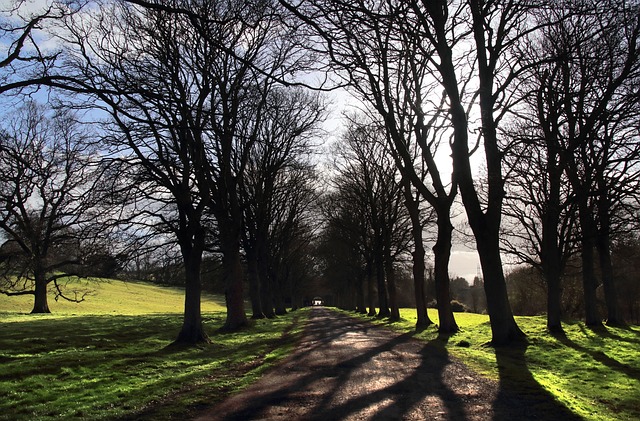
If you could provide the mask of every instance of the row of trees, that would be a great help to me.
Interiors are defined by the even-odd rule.
[[[580,253],[586,324],[601,324],[595,296],[600,272],[606,298],[608,323],[621,323],[610,247],[637,221],[638,99],[640,9],[638,2],[575,0],[552,2],[519,0],[401,1],[186,1],[118,0],[59,4],[18,26],[2,22],[2,31],[14,40],[4,61],[0,92],[19,92],[42,84],[66,90],[65,106],[92,110],[101,116],[99,156],[108,181],[105,204],[123,209],[114,219],[137,227],[142,242],[153,246],[169,237],[179,247],[186,275],[185,321],[179,340],[191,342],[206,340],[200,318],[201,263],[206,252],[220,253],[228,308],[227,329],[246,324],[242,285],[245,260],[254,317],[283,311],[280,281],[318,263],[328,273],[343,278],[344,301],[372,314],[376,299],[382,316],[398,317],[395,277],[398,262],[411,259],[419,324],[427,326],[423,235],[427,224],[433,233],[434,280],[442,334],[458,330],[450,304],[449,264],[453,234],[452,209],[459,196],[480,257],[493,343],[500,345],[524,338],[511,309],[501,253],[506,251],[539,268],[547,284],[548,328],[560,332],[562,279],[568,258]],[[307,155],[325,111],[319,96],[299,87],[309,70],[326,77],[315,91],[342,85],[361,101],[361,114],[350,117],[336,154],[335,177],[322,209],[324,223],[320,262],[311,261],[312,221],[309,210],[317,195]],[[31,32],[47,23],[61,49],[51,53],[27,46],[35,40]],[[485,173],[479,178],[473,161],[479,154]]]
[[[200,309],[202,260],[206,253],[220,254],[227,307],[226,330],[245,326],[243,255],[248,259],[254,318],[283,311],[281,290],[285,279],[303,278],[307,275],[301,271],[311,228],[306,211],[315,194],[311,186],[314,175],[308,161],[310,143],[325,115],[321,96],[284,84],[303,67],[305,58],[300,52],[300,40],[276,2],[248,2],[226,1],[143,3],[118,1],[88,3],[72,12],[53,15],[52,32],[60,44],[59,59],[39,82],[64,89],[63,107],[88,110],[98,118],[98,156],[102,173],[101,200],[120,210],[108,212],[109,218],[134,232],[137,246],[157,247],[168,241],[179,249],[185,274],[185,314],[178,342],[197,342],[209,340],[202,328]],[[19,89],[24,83],[6,77],[3,88]],[[51,216],[62,225],[74,225],[62,213]],[[21,206],[39,208],[28,194]],[[56,4],[58,9],[72,8],[74,4]],[[78,192],[84,194],[97,190],[90,186]],[[35,26],[25,27],[25,34]]]
[[[447,285],[451,238],[451,207],[459,190],[480,258],[494,344],[504,344],[524,337],[512,315],[501,257],[503,249],[540,268],[548,285],[548,328],[561,332],[561,280],[566,260],[577,249],[581,256],[586,323],[593,326],[602,322],[596,307],[596,259],[602,274],[609,323],[620,324],[610,252],[615,233],[635,228],[637,179],[638,99],[640,9],[637,2],[601,2],[581,1],[547,2],[525,1],[340,2],[317,0],[287,4],[292,12],[307,25],[316,49],[325,51],[328,64],[362,102],[371,119],[384,128],[385,148],[400,174],[426,200],[434,214],[437,239],[433,248],[436,284]],[[481,180],[475,176],[470,157],[481,151],[486,174]],[[450,164],[436,158],[449,143]],[[438,300],[439,311],[445,311],[448,301],[443,293]],[[442,323],[441,331],[456,331],[455,323]],[[451,178],[441,176],[452,165]]]

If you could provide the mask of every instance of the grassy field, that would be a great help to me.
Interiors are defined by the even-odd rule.
[[[90,284],[93,293],[81,304],[51,300],[52,315],[30,315],[31,302],[28,298],[0,297],[0,420],[45,420],[64,419],[129,420],[184,419],[249,383],[291,350],[296,342],[308,313],[303,310],[272,320],[258,320],[252,329],[232,334],[217,333],[225,318],[222,298],[215,296],[204,296],[203,303],[205,327],[212,339],[212,344],[193,348],[178,348],[169,346],[180,328],[183,295],[179,289],[158,287],[149,284],[104,281]],[[525,394],[547,394],[586,420],[639,420],[640,413],[640,327],[589,329],[579,322],[565,324],[566,337],[554,337],[546,334],[544,317],[518,317],[517,321],[528,336],[527,346],[507,348],[491,348],[488,316],[465,313],[456,313],[461,332],[445,341],[438,339],[435,326],[413,335],[418,339],[441,342],[450,353],[483,374],[499,381],[502,388]],[[402,321],[391,324],[384,320],[367,319],[402,331],[414,332],[415,310],[402,309]],[[437,312],[430,310],[430,318],[437,323]]]
[[[618,328],[605,327],[595,330],[586,328],[583,322],[565,323],[566,338],[554,337],[546,333],[546,321],[544,317],[517,317],[517,322],[528,336],[528,345],[509,348],[495,348],[487,345],[490,340],[490,329],[488,316],[468,313],[456,313],[456,319],[461,329],[459,333],[449,338],[444,345],[450,353],[465,362],[475,370],[499,381],[503,388],[523,393],[537,393],[548,394],[585,419],[597,421],[612,420],[640,420],[640,327]],[[387,325],[404,332],[415,331],[416,314],[414,309],[401,309],[401,322],[391,323],[387,321],[361,316],[376,323]],[[436,328],[432,326],[414,336],[427,341],[438,341]],[[434,322],[438,322],[437,311],[430,309],[429,316]]]
[[[72,282],[71,286],[90,292],[82,303],[69,302],[63,299],[55,300],[50,292],[49,305],[53,315],[94,314],[107,314],[130,315],[160,313],[182,313],[184,304],[184,293],[178,288],[164,287],[142,282],[125,282],[114,280],[95,279],[91,281]],[[33,306],[33,296],[20,296],[10,297],[0,294],[0,319],[22,313],[29,313]],[[225,311],[224,298],[219,296],[204,294],[202,304],[203,311],[208,312]]]
[[[225,314],[219,297],[207,296],[203,301],[205,327],[213,343],[193,348],[169,346],[177,334],[181,324],[182,294],[180,290],[142,284],[111,281],[94,285],[95,293],[84,302],[79,304],[51,301],[52,315],[29,315],[30,302],[16,303],[13,298],[0,298],[0,420],[52,420],[56,419],[129,420],[183,419],[197,413],[199,409],[217,402],[233,391],[251,382],[267,368],[290,352],[301,332],[302,321],[308,313],[301,310],[273,320],[260,320],[249,330],[231,334],[224,334],[215,332],[224,322]]]

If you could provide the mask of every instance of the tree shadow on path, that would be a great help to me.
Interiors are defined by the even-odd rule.
[[[439,340],[433,340],[419,350],[418,357],[420,364],[416,367],[411,369],[407,376],[382,388],[332,407],[318,407],[316,416],[310,419],[319,421],[326,419],[338,420],[347,418],[351,415],[368,408],[374,409],[372,419],[388,420],[403,419],[435,419],[458,420],[466,419],[466,412],[463,397],[451,390],[446,381],[445,369],[451,362],[443,342]]]
[[[411,333],[399,334],[326,310],[314,310],[298,350],[283,363],[246,390],[208,411],[198,420],[340,420],[344,419],[417,420],[499,420],[516,419],[575,420],[580,419],[554,400],[533,378],[524,363],[524,350],[495,350],[501,374],[499,383],[478,375],[456,359],[450,357],[446,348],[446,340],[438,339],[426,343],[413,339]]]

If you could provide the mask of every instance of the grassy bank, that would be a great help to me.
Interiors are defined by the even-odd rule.
[[[601,421],[608,420],[639,420],[640,414],[640,327],[589,329],[581,322],[565,323],[566,338],[554,337],[546,333],[546,321],[544,317],[517,317],[517,322],[528,336],[528,345],[509,348],[496,348],[486,345],[490,340],[490,329],[488,316],[466,313],[456,313],[456,319],[461,329],[459,333],[449,338],[445,345],[449,353],[459,358],[476,370],[501,382],[501,387],[523,393],[543,393],[551,396],[575,413],[587,420]],[[364,317],[376,323],[383,324],[405,332],[415,331],[415,309],[403,309],[401,313],[402,321],[390,324],[384,320]],[[436,327],[431,327],[419,333],[414,336],[427,341],[438,341]],[[438,324],[437,311],[431,309],[428,316]]]
[[[162,313],[182,313],[184,304],[184,293],[180,288],[168,287],[161,287],[153,284],[142,282],[125,282],[114,280],[95,279],[88,281],[72,281],[67,289],[77,289],[88,293],[84,300],[79,303],[72,302],[62,299],[55,300],[52,290],[54,286],[50,285],[49,306],[53,315],[92,314],[109,314],[128,315]],[[0,320],[22,313],[29,313],[33,307],[33,295],[9,297],[0,293]],[[204,293],[202,303],[202,310],[208,312],[225,311],[224,297]]]
[[[180,312],[182,306],[181,291],[142,284],[127,285],[115,281],[101,284],[101,291],[82,304],[52,303],[53,315],[28,315],[0,306],[0,420],[50,420],[57,419],[127,420],[184,419],[249,383],[293,348],[308,312],[294,312],[274,320],[258,320],[251,329],[231,334],[222,334],[215,332],[224,322],[225,316],[218,297],[207,297],[203,306],[205,327],[212,340],[212,344],[188,348],[169,346],[179,330],[182,318]]]

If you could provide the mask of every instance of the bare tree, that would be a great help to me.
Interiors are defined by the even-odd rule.
[[[336,305],[341,308],[355,311],[364,314],[369,306],[369,316],[376,316],[373,271],[373,253],[371,245],[369,222],[365,215],[363,203],[354,198],[347,189],[340,189],[323,195],[321,206],[323,221],[323,225],[318,244],[317,252],[320,262],[320,269],[324,277],[336,296]]]
[[[640,68],[638,41],[640,26],[637,4],[568,2],[565,9],[556,11],[561,17],[559,24],[549,28],[544,32],[554,65],[548,74],[548,86],[555,94],[555,114],[556,135],[564,165],[564,171],[571,185],[576,198],[579,219],[585,312],[587,325],[597,325],[601,323],[596,304],[596,291],[597,283],[594,250],[597,249],[607,305],[609,324],[623,324],[617,302],[610,252],[611,223],[615,208],[624,202],[637,182],[639,149],[637,139],[637,94],[632,86],[637,86]]]
[[[547,285],[547,329],[553,333],[562,333],[561,319],[562,279],[567,262],[576,252],[576,231],[577,227],[575,203],[570,184],[564,175],[564,164],[561,159],[558,144],[555,138],[555,122],[548,120],[551,115],[543,117],[545,110],[539,109],[541,132],[535,128],[520,126],[514,134],[514,138],[522,139],[522,144],[512,146],[505,155],[509,168],[506,187],[507,195],[504,209],[505,219],[503,223],[501,242],[505,252],[515,257],[517,261],[531,265],[542,273]],[[534,99],[540,100],[551,92],[543,85]]]
[[[278,206],[286,203],[297,195],[296,189],[304,187],[293,184],[288,186],[292,191],[283,191],[282,183],[291,181],[283,173],[291,172],[303,162],[312,151],[312,137],[318,134],[318,124],[323,120],[324,106],[318,94],[311,94],[299,88],[279,88],[268,95],[262,126],[247,162],[246,175],[241,185],[244,213],[244,246],[247,260],[253,318],[270,317],[274,315],[269,277],[270,228],[273,223]]]
[[[521,85],[525,101],[518,113],[518,118],[508,130],[511,134],[511,138],[516,140],[505,152],[505,159],[509,169],[507,177],[507,197],[504,210],[506,218],[501,239],[505,252],[515,256],[518,261],[534,266],[540,270],[547,284],[547,327],[550,332],[562,333],[561,314],[562,279],[567,262],[576,251],[576,237],[577,219],[574,193],[564,172],[567,165],[560,140],[562,98],[553,87],[554,64],[539,64],[536,70],[526,74]],[[527,48],[521,60],[526,61],[543,62],[545,57],[549,57],[548,44],[542,42]]]
[[[3,273],[0,278],[0,292],[10,296],[19,295],[34,295],[33,313],[49,313],[47,290],[49,285],[54,285],[55,297],[77,302],[84,300],[87,291],[71,288],[65,289],[64,280],[81,273],[82,264],[91,256],[82,254],[86,244],[95,236],[96,209],[98,195],[99,169],[94,159],[90,136],[74,118],[73,114],[61,111],[52,116],[47,115],[45,109],[32,102],[28,102],[5,121],[0,134],[0,228],[8,238],[0,252]]]
[[[81,9],[81,3],[72,1],[48,3],[39,7],[23,0],[18,0],[5,3],[0,11],[0,37],[6,47],[6,51],[0,59],[0,93],[31,93],[42,85],[59,86],[64,85],[70,78],[56,71],[61,61],[61,48],[51,41],[52,35],[46,31],[58,21],[77,12]]]
[[[242,211],[238,188],[243,177],[252,146],[257,139],[269,92],[276,83],[276,77],[295,71],[289,65],[296,60],[292,37],[281,24],[281,16],[271,2],[206,1],[198,4],[180,1],[136,5],[125,1],[106,2],[90,16],[67,19],[67,42],[74,45],[72,66],[77,73],[78,89],[96,98],[116,126],[110,139],[112,155],[138,184],[138,190],[148,200],[143,211],[168,224],[182,251],[186,275],[185,318],[177,341],[192,342],[207,340],[201,324],[200,307],[201,282],[199,269],[207,240],[206,215],[213,213],[217,223],[217,235],[226,285],[227,315],[225,329],[234,329],[244,326],[247,321],[244,309],[243,276],[240,248],[242,233]],[[178,217],[167,219],[165,212],[172,212]]]
[[[433,47],[423,42],[419,19],[403,2],[382,2],[371,5],[333,1],[313,1],[297,7],[290,6],[321,41],[332,66],[345,83],[377,117],[385,126],[387,148],[406,181],[410,182],[437,212],[438,237],[434,249],[441,333],[452,333],[458,329],[450,307],[448,269],[453,228],[450,219],[451,206],[457,193],[457,184],[443,178],[435,159],[441,140],[446,139],[447,117],[434,98],[441,98],[441,90],[431,68],[435,52]],[[420,317],[420,323],[427,323],[426,318]],[[422,228],[415,226],[414,232]]]
[[[291,298],[292,302],[300,293],[300,289],[307,276],[314,275],[311,267],[302,268],[301,263],[308,261],[309,256],[305,256],[312,241],[315,225],[317,225],[314,209],[318,203],[317,180],[315,172],[312,166],[304,163],[298,163],[281,172],[276,183],[277,188],[273,197],[272,219],[269,231],[269,262],[270,278],[272,282],[275,307],[275,313],[279,315],[286,312],[285,303],[287,298]],[[297,268],[298,273],[294,274]]]
[[[453,131],[452,148],[454,179],[458,184],[470,226],[474,234],[482,268],[492,332],[492,344],[501,345],[522,339],[524,335],[515,322],[509,303],[500,253],[499,242],[503,200],[505,196],[502,155],[499,132],[500,123],[518,98],[513,96],[513,82],[515,77],[523,71],[525,65],[513,59],[515,50],[537,27],[529,15],[540,6],[537,2],[468,0],[462,2],[428,1],[412,1],[409,6],[417,18],[414,22],[419,26],[424,43],[433,49],[432,72],[446,93],[446,103]],[[482,145],[488,175],[483,189],[476,181],[471,164],[470,157]],[[476,143],[472,146],[470,136],[473,132],[477,133]],[[471,115],[479,115],[478,127]]]
[[[393,266],[400,254],[406,253],[410,234],[409,224],[410,219],[404,206],[404,195],[396,167],[392,158],[386,154],[384,133],[377,124],[369,125],[352,118],[348,129],[336,149],[337,156],[336,167],[339,175],[335,180],[335,189],[345,192],[344,200],[359,204],[359,217],[367,219],[365,234],[369,239],[362,236],[363,241],[364,261],[367,261],[367,245],[371,247],[371,263],[377,282],[379,317],[399,318],[399,314]]]

